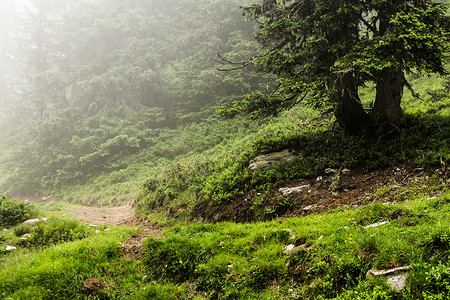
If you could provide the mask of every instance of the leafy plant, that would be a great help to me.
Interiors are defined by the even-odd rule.
[[[0,226],[13,226],[24,221],[29,218],[30,218],[33,212],[30,206],[24,203],[17,200],[10,199],[4,196],[0,196]]]

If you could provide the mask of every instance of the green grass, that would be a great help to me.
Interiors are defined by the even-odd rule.
[[[82,292],[83,283],[90,278],[97,278],[105,284],[94,298],[99,299],[445,299],[449,297],[450,277],[450,194],[441,183],[431,180],[402,187],[409,190],[408,196],[387,204],[376,202],[382,195],[392,198],[404,191],[398,188],[386,188],[374,193],[375,203],[352,210],[342,208],[332,212],[301,217],[279,218],[271,221],[240,224],[229,222],[180,225],[167,228],[160,238],[148,238],[143,244],[143,255],[140,261],[121,258],[120,243],[129,237],[136,234],[136,230],[105,226],[90,228],[78,222],[55,217],[29,231],[40,237],[53,237],[37,241],[52,241],[47,243],[21,243],[18,239],[25,230],[21,224],[1,233],[0,242],[18,246],[17,251],[5,252],[0,248],[0,294],[3,299],[85,299],[90,298]],[[388,287],[384,279],[368,280],[365,274],[370,269],[384,269],[406,265],[411,265],[405,290],[397,292]],[[61,212],[61,205],[57,204],[53,207],[37,206],[43,216],[53,215]],[[290,243],[298,247],[290,256],[283,252]],[[388,224],[375,228],[365,228],[366,225],[388,220]],[[69,232],[72,239],[64,239]]]
[[[154,280],[181,284],[191,282],[195,283],[195,291],[207,293],[211,298],[228,299],[289,299],[295,293],[299,299],[330,299],[335,297],[350,299],[359,292],[366,292],[366,299],[373,299],[378,294],[383,300],[395,297],[402,299],[416,299],[427,298],[414,292],[422,291],[436,295],[448,295],[450,282],[447,276],[434,291],[428,291],[428,285],[438,284],[428,281],[422,282],[418,279],[424,273],[436,271],[436,276],[445,276],[449,269],[447,261],[450,251],[449,209],[450,197],[448,193],[435,199],[419,198],[415,200],[397,204],[375,204],[356,210],[351,210],[298,218],[280,219],[269,222],[260,222],[249,224],[221,223],[215,224],[195,224],[170,228],[166,233],[163,240],[148,239],[145,245],[146,250],[144,262],[148,273]],[[413,265],[406,290],[394,292],[382,280],[368,281],[365,276],[369,269],[383,269],[407,265]],[[282,252],[289,243],[300,247],[295,255],[288,256]],[[365,229],[365,224],[389,221],[388,225]],[[365,291],[370,287],[372,292]]]

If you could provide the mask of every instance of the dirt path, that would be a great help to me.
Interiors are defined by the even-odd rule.
[[[93,226],[102,225],[129,226],[133,226],[138,229],[137,234],[131,236],[126,240],[121,243],[121,256],[126,259],[132,259],[139,260],[142,255],[142,244],[148,237],[159,238],[161,237],[162,228],[150,222],[143,222],[136,218],[134,214],[133,208],[130,204],[118,207],[103,208],[87,207],[69,207],[65,209],[65,213],[69,214],[73,218]]]
[[[66,212],[72,215],[72,217],[76,219],[84,222],[88,224],[97,225],[132,225],[137,223],[134,214],[133,209],[131,205],[125,205],[125,206],[105,208],[81,207],[73,207],[67,208]]]

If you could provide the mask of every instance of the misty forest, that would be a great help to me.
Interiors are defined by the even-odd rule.
[[[0,10],[0,299],[450,299],[450,2],[444,0],[2,0]]]

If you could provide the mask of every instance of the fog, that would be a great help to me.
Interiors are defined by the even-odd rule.
[[[0,2],[0,66],[2,71],[0,75],[0,188],[28,189],[33,192],[43,187],[50,188],[73,181],[73,174],[79,174],[77,180],[106,168],[109,161],[116,159],[116,155],[127,155],[139,152],[148,142],[131,135],[116,149],[98,153],[98,148],[116,143],[125,132],[131,132],[137,119],[145,120],[141,129],[171,128],[191,122],[198,122],[214,114],[214,106],[233,102],[260,86],[268,86],[272,81],[248,68],[225,74],[217,70],[217,54],[234,61],[246,60],[256,53],[256,44],[253,38],[254,24],[243,19],[240,6],[252,2],[233,0],[158,0],[146,1],[124,0],[85,0],[81,1],[55,0],[17,0]],[[84,160],[97,163],[97,168],[91,168]],[[108,124],[108,130],[98,131]]]

